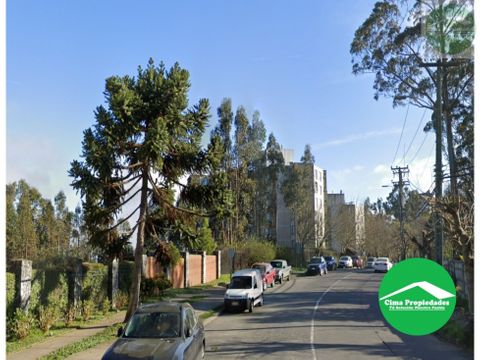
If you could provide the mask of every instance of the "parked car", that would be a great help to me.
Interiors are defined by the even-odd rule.
[[[388,257],[381,257],[377,258],[374,264],[374,271],[377,272],[387,272],[391,269],[393,265],[389,259]]]
[[[353,257],[352,255],[352,264],[354,268],[360,268],[360,269],[364,267],[363,259],[359,256],[358,255],[354,255]]]
[[[339,262],[338,267],[341,268],[352,268],[353,266],[353,262],[351,257],[349,256],[341,256]]]
[[[278,259],[274,260],[273,259],[270,263],[274,269],[276,273],[276,281],[277,281],[281,284],[285,280],[289,281],[290,279],[291,270],[291,266],[288,265],[286,260]]]
[[[275,283],[275,279],[276,273],[270,263],[256,263],[252,265],[252,269],[256,269],[260,270],[262,276],[264,291],[266,290],[268,286],[273,287],[274,287]]]
[[[375,257],[368,257],[367,260],[366,268],[373,268],[374,263],[377,258]]]
[[[255,269],[245,269],[235,272],[232,276],[231,281],[224,295],[224,306],[227,311],[231,311],[235,310],[239,311],[243,311],[247,309],[252,313],[255,306],[262,306],[264,302],[263,293],[263,281],[259,270]]]
[[[325,256],[325,260],[327,264],[327,270],[336,270],[336,269],[338,265],[335,257],[333,256]]]
[[[184,360],[191,359],[203,359],[205,354],[205,333],[203,325],[191,305],[187,303],[165,302],[140,306],[131,317],[124,329],[120,328],[118,332],[118,338],[107,350],[101,360],[156,359],[180,359]]]
[[[307,275],[318,275],[327,274],[328,270],[327,269],[327,263],[324,258],[322,256],[318,257],[312,257],[307,267]]]

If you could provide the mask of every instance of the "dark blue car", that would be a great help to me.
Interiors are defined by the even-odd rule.
[[[313,257],[307,267],[307,275],[320,275],[327,274],[328,270],[327,267],[327,263],[324,258],[322,256],[318,257]]]
[[[327,268],[329,271],[332,270],[336,270],[338,265],[337,266],[337,262],[334,256],[325,256],[325,260],[327,264]]]

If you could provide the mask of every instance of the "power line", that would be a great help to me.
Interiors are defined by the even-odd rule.
[[[396,158],[398,153],[399,148],[403,135],[406,124],[407,119],[409,111],[409,105],[408,103],[407,108],[406,114],[405,116],[403,125],[401,133],[398,144],[397,145],[396,151],[393,159],[392,164],[395,163]]]
[[[426,114],[427,109],[425,109],[420,120],[415,133],[407,149],[407,150],[404,155],[404,162],[406,156],[409,152],[416,137],[421,126],[423,121]]]
[[[425,136],[420,146],[417,150],[417,151],[413,157],[409,162],[411,164],[415,158],[416,158],[423,146],[428,136],[428,133],[425,133]]]

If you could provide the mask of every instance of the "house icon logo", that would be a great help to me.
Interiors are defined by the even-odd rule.
[[[379,289],[379,303],[380,309],[388,323],[400,331],[410,335],[424,335],[434,332],[443,326],[451,316],[455,307],[456,299],[456,291],[452,279],[446,270],[435,262],[425,259],[408,259],[397,264],[384,278]]]

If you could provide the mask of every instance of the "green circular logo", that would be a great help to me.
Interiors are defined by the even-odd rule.
[[[455,286],[448,272],[441,266],[430,260],[419,258],[415,258],[402,261],[393,267],[385,276],[381,283],[379,290],[379,305],[382,313],[387,322],[400,332],[410,335],[424,335],[432,333],[441,328],[450,318],[455,308],[456,300],[456,291]]]

